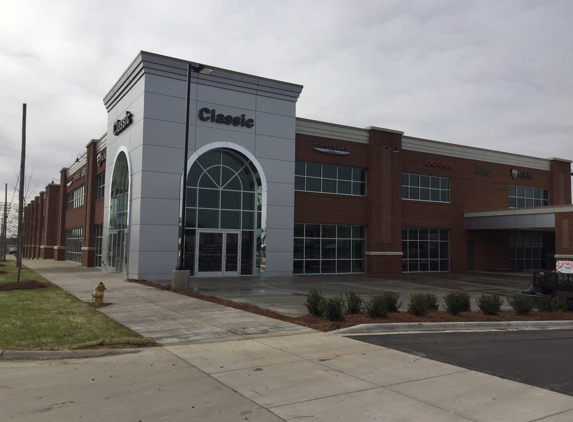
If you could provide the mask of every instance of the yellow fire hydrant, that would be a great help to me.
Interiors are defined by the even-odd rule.
[[[92,294],[93,302],[97,304],[103,304],[104,302],[104,292],[106,289],[105,285],[101,282],[100,282],[93,293]]]

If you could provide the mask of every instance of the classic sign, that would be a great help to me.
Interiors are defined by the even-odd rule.
[[[254,119],[250,118],[246,119],[245,113],[240,116],[225,115],[223,114],[217,114],[215,109],[211,109],[204,107],[199,110],[198,118],[202,121],[209,121],[217,123],[222,124],[252,128],[255,124]]]
[[[114,135],[118,135],[122,132],[129,126],[131,125],[132,121],[133,114],[131,112],[127,111],[126,110],[126,114],[124,118],[116,121],[113,126],[113,131]]]

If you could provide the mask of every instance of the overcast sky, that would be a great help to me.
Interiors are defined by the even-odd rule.
[[[10,202],[19,167],[22,103],[28,103],[28,134],[27,175],[32,174],[30,186],[40,192],[65,167],[71,165],[90,139],[101,137],[106,129],[106,113],[102,99],[140,50],[144,50],[255,75],[305,85],[297,106],[297,116],[358,127],[377,126],[404,131],[406,135],[535,156],[573,159],[573,0],[480,0],[427,0],[229,1],[204,0],[106,1],[102,0],[48,1],[5,0],[0,8],[0,203],[7,181]]]

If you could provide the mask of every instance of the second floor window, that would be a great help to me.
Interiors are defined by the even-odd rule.
[[[85,185],[81,185],[81,186],[72,191],[68,193],[68,204],[67,209],[70,210],[83,206],[85,202]]]
[[[450,203],[450,179],[446,178],[422,175],[403,173],[402,176],[402,199],[435,202],[441,202]]]
[[[518,208],[540,206],[549,206],[549,191],[544,189],[527,187],[513,186],[509,186],[509,208]]]
[[[366,196],[366,169],[325,164],[296,161],[295,166],[295,190],[301,191],[318,192],[336,194]]]
[[[105,172],[101,173],[97,176],[97,199],[102,198],[104,197],[105,191]]]

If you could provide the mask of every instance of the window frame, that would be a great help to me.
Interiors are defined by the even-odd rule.
[[[452,200],[451,196],[451,179],[447,177],[434,176],[430,175],[425,175],[410,173],[402,173],[401,178],[401,199],[407,201],[416,201],[447,204],[451,204]],[[413,188],[418,190],[418,198],[411,198],[411,189]],[[422,199],[421,197],[422,189],[427,190],[429,199]],[[432,200],[432,192],[437,192],[440,199],[438,200]],[[432,187],[433,183],[432,182],[433,179],[438,181],[439,188]],[[422,186],[422,178],[428,178],[427,186]],[[447,200],[442,200],[442,192],[447,192]],[[408,184],[404,186],[404,176],[408,176]],[[447,188],[442,188],[443,180],[447,180]],[[418,180],[417,185],[412,184],[412,180],[414,177]],[[407,188],[408,197],[404,197],[404,189]]]
[[[336,195],[352,196],[363,197],[367,196],[367,169],[365,168],[346,166],[341,166],[333,164],[301,161],[295,161],[295,191],[304,192],[309,192]],[[312,175],[308,175],[308,170],[309,164],[313,166],[320,166],[320,176]],[[320,190],[308,189],[308,180],[315,181],[319,181]],[[324,190],[324,181],[334,182],[335,192]],[[325,170],[331,167],[336,168],[336,177],[325,177]],[[341,192],[339,188],[347,183],[349,184],[350,193]],[[340,178],[341,169],[350,172],[350,178]],[[304,188],[297,188],[297,182],[303,180]],[[300,165],[303,165],[302,175],[299,170]],[[360,193],[354,193],[356,185]]]

